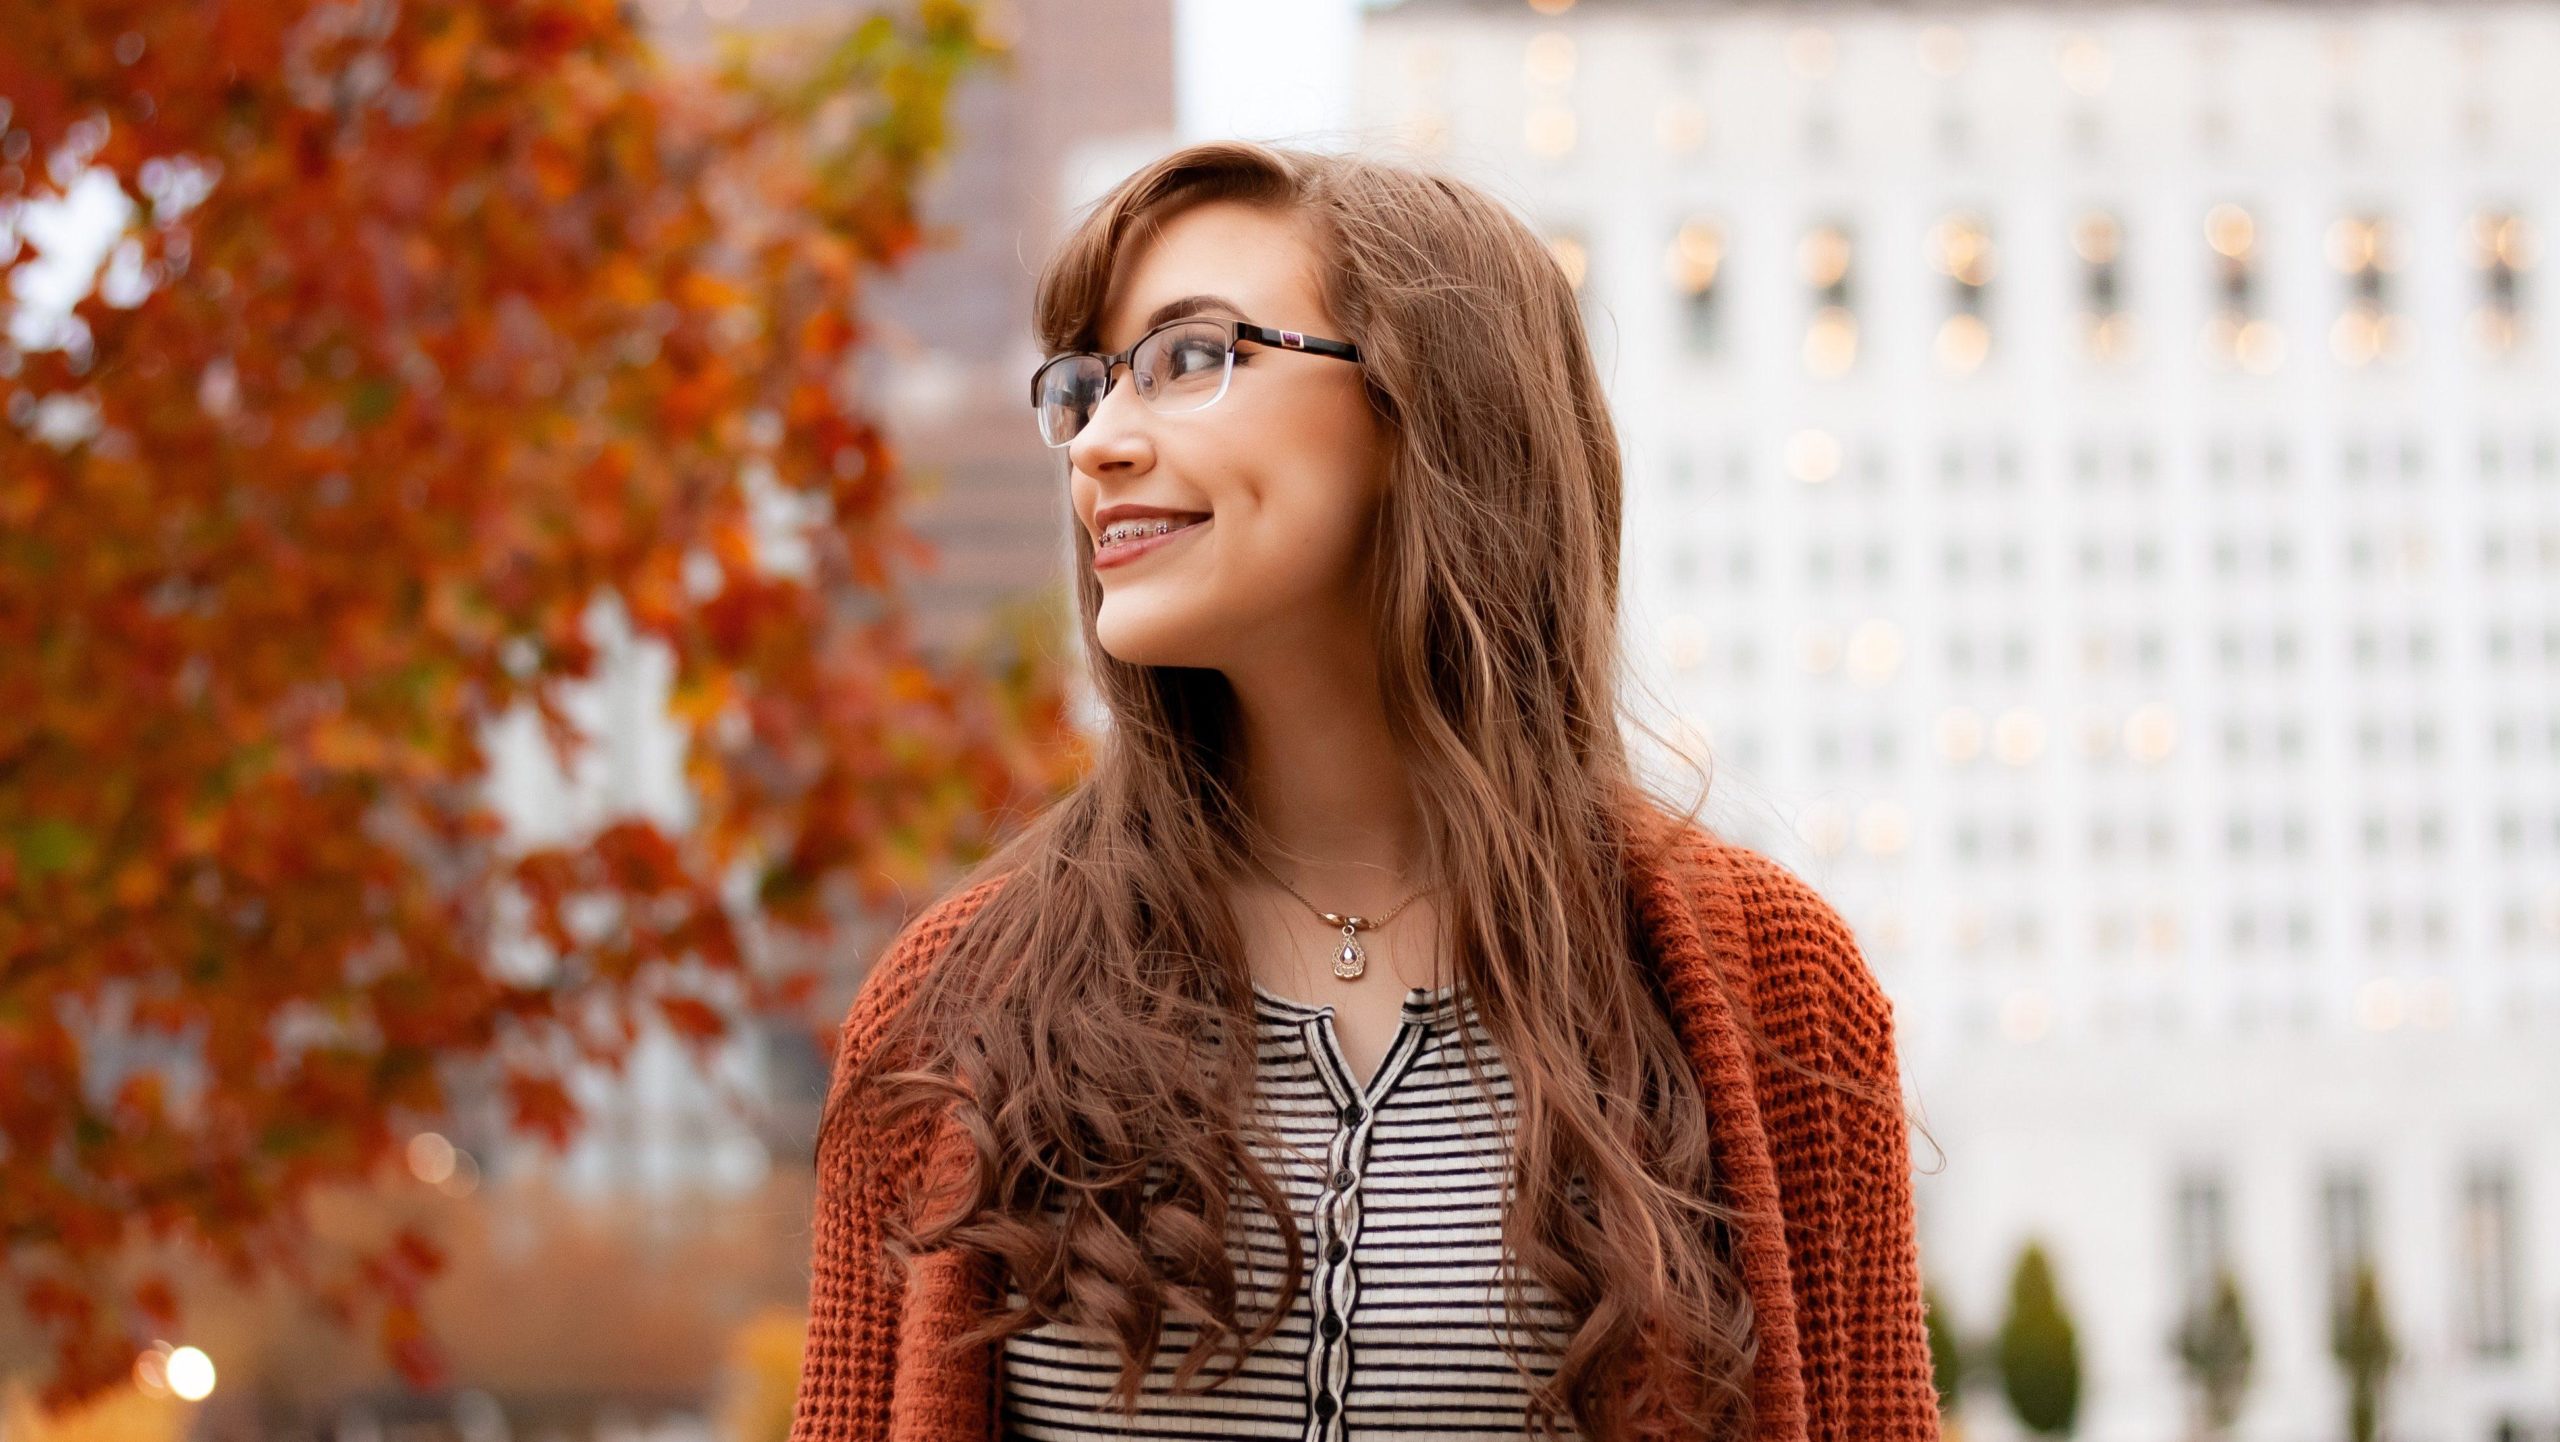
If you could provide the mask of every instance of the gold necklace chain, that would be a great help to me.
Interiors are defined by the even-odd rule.
[[[1263,863],[1258,854],[1248,853],[1248,859],[1328,923],[1342,928],[1342,944],[1332,960],[1333,975],[1343,979],[1356,979],[1364,973],[1366,964],[1365,952],[1358,940],[1359,930],[1379,928],[1413,900],[1436,887],[1432,885],[1420,887],[1382,914],[1374,918],[1330,912],[1317,907],[1293,886]]]

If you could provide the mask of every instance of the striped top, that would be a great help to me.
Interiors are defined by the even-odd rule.
[[[1534,1277],[1522,1277],[1530,1311],[1520,1336],[1505,1335],[1501,1229],[1515,1103],[1506,1071],[1470,1000],[1461,1019],[1454,986],[1407,992],[1397,1033],[1365,1087],[1343,1059],[1331,1008],[1281,998],[1255,985],[1259,1077],[1253,1107],[1280,1149],[1259,1152],[1295,1213],[1306,1269],[1286,1320],[1233,1378],[1199,1392],[1233,1357],[1222,1352],[1186,1397],[1171,1394],[1173,1368],[1197,1333],[1189,1318],[1169,1317],[1134,1419],[1109,1399],[1119,1360],[1111,1346],[1048,1322],[1007,1339],[1000,1356],[1005,1436],[1024,1439],[1233,1438],[1334,1442],[1393,1433],[1471,1440],[1523,1437],[1530,1380],[1554,1374],[1554,1340],[1571,1322]],[[1239,1318],[1250,1330],[1276,1299],[1285,1259],[1277,1224],[1250,1201],[1240,1206]],[[1456,1033],[1466,1026],[1486,1085],[1475,1087]],[[1506,1340],[1519,1347],[1528,1377],[1505,1351]]]

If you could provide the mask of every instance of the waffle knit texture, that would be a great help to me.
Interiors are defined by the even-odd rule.
[[[1891,1007],[1836,909],[1780,863],[1695,825],[1682,825],[1664,849],[1638,847],[1629,878],[1643,937],[1705,1096],[1721,1199],[1738,1213],[1737,1255],[1758,1338],[1752,1383],[1760,1442],[1932,1442],[1941,1435],[1923,1318],[1906,1123],[1900,1110],[1828,1087],[1757,1051],[1712,976],[1729,977],[1772,1042],[1802,1063],[1897,1098],[1901,1094]],[[882,1225],[913,1178],[954,1176],[969,1163],[966,1140],[951,1123],[912,1122],[892,1134],[857,1108],[831,1133],[816,1161],[810,1314],[790,1442],[997,1442],[1000,1410],[992,1344],[957,1349],[949,1341],[999,1299],[991,1269],[947,1251],[926,1257],[901,1281],[880,1246]],[[843,1025],[836,1060],[837,1086],[961,923],[1004,882],[999,874],[941,900],[905,926],[866,980]],[[1639,825],[1646,840],[1679,823],[1649,812]]]

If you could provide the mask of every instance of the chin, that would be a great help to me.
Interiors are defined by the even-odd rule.
[[[1115,659],[1127,664],[1169,667],[1207,667],[1215,664],[1218,649],[1200,624],[1188,618],[1115,616],[1115,603],[1107,598],[1096,621],[1096,633],[1102,649]]]

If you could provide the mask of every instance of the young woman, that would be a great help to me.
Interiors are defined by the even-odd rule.
[[[1175,152],[1126,180],[1084,217],[1039,278],[1036,420],[1068,464],[1082,630],[1109,724],[1091,775],[896,937],[847,1016],[819,1144],[811,1313],[794,1442],[1015,1437],[1915,1439],[1936,1437],[1890,1009],[1837,913],[1787,870],[1650,799],[1621,741],[1616,620],[1622,498],[1618,446],[1568,283],[1534,233],[1466,183],[1369,160],[1218,143]]]

